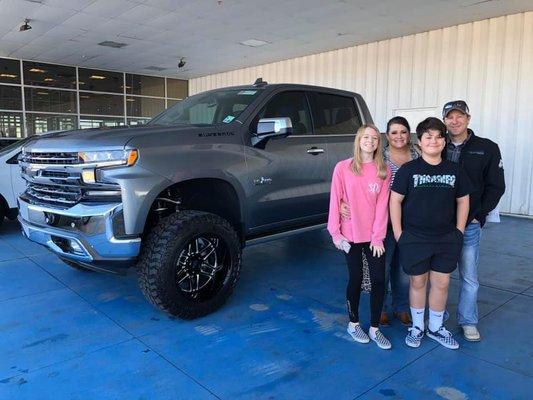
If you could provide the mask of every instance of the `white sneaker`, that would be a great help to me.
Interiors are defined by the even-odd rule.
[[[379,348],[386,350],[391,349],[391,344],[389,340],[382,334],[380,330],[376,330],[374,335],[372,335],[369,331],[369,336],[371,340],[373,340],[377,344]]]
[[[347,331],[356,342],[363,343],[369,343],[370,339],[368,335],[364,332],[360,325],[358,324],[349,323],[347,329]]]
[[[476,342],[481,340],[480,334],[476,326],[474,325],[466,325],[462,326],[463,330],[464,338],[468,341]]]

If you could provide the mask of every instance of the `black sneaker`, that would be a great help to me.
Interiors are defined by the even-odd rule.
[[[408,328],[408,333],[405,339],[405,343],[410,347],[417,348],[420,346],[424,333],[421,329],[415,326]]]
[[[438,330],[434,332],[429,329],[429,327],[426,331],[426,335],[430,338],[436,341],[445,347],[451,349],[459,349],[459,343],[453,338],[452,333],[447,330],[443,325]]]

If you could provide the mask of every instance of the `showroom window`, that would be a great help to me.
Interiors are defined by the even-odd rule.
[[[112,127],[116,126],[145,124],[166,108],[171,106],[188,96],[188,81],[178,79],[53,64],[5,58],[0,58],[0,138],[20,138],[49,131],[83,128]]]
[[[28,86],[39,86],[61,88],[72,89],[76,89],[76,68],[51,64],[23,61],[24,80],[24,84]]]
[[[117,72],[89,69],[79,68],[79,90],[117,93],[123,93],[124,78],[122,73]]]
[[[0,83],[16,84],[20,84],[21,80],[20,75],[20,62],[17,60],[8,59],[4,59],[0,58]]]

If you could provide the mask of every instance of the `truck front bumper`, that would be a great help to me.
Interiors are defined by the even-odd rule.
[[[91,269],[117,273],[125,272],[126,268],[134,264],[140,250],[141,238],[137,237],[116,238],[116,231],[123,231],[122,203],[115,203],[97,204],[93,205],[80,203],[68,209],[59,209],[46,206],[32,204],[19,197],[19,214],[18,219],[22,227],[23,234],[30,240],[47,247],[61,258],[79,263]]]

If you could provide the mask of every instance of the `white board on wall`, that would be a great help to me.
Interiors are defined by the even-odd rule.
[[[440,118],[440,112],[438,107],[422,107],[420,108],[415,108],[393,109],[394,116],[401,116],[407,119],[410,125],[411,131],[414,132],[416,131],[416,127],[420,122],[429,117],[433,117]]]

